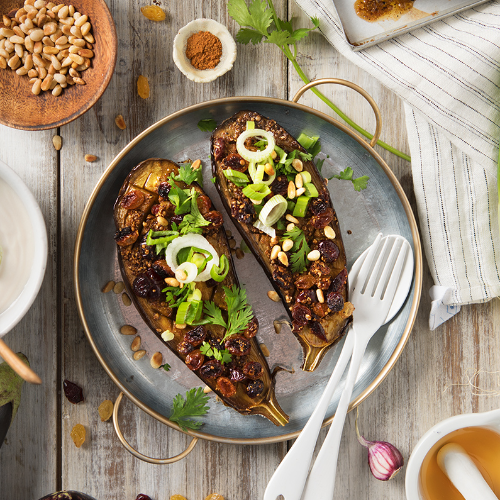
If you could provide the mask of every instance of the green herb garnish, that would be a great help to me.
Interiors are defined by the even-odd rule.
[[[353,170],[351,167],[347,167],[344,171],[341,171],[339,175],[334,175],[327,179],[332,180],[330,179],[336,178],[342,180],[347,180],[351,181],[354,187],[355,191],[360,191],[366,189],[369,177],[365,175],[354,179],[353,176]]]
[[[166,371],[170,371],[171,367],[168,363],[166,363],[161,367]]]
[[[193,420],[191,417],[201,416],[207,413],[209,408],[207,404],[209,397],[203,392],[203,388],[199,387],[200,388],[193,388],[186,392],[186,396],[185,398],[180,394],[176,395],[173,400],[173,409],[169,419],[174,422],[175,422],[185,431],[188,429],[198,430],[204,422]]]
[[[221,350],[212,347],[208,342],[204,341],[202,345],[200,346],[200,350],[204,355],[208,357],[212,357],[219,361],[223,364],[231,362],[232,356],[227,349]]]
[[[210,222],[205,219],[201,214],[198,207],[197,202],[197,198],[198,194],[194,188],[192,188],[190,198],[190,213],[185,216],[182,221],[178,226],[180,234],[184,235],[189,233],[193,233],[202,234],[202,229],[200,228],[210,225]]]
[[[252,0],[248,9],[245,0],[228,0],[228,13],[241,27],[236,36],[236,40],[243,44],[253,43],[255,45],[261,42],[264,37],[264,43],[272,43],[278,46],[291,63],[304,83],[309,84],[310,80],[297,62],[298,49],[297,42],[306,37],[310,32],[319,28],[319,19],[311,18],[314,28],[300,28],[294,30],[292,20],[286,21],[279,18],[276,13],[272,0],[263,1],[259,0]],[[355,123],[332,102],[314,86],[311,90],[346,122],[365,137],[372,139],[373,135]],[[410,157],[387,144],[379,140],[377,144],[396,155],[410,162]]]
[[[217,176],[216,178],[215,176],[211,178],[211,181],[214,185],[217,181]]]
[[[203,132],[212,132],[217,127],[217,123],[215,120],[211,119],[203,119],[199,121],[197,125],[199,129]]]
[[[290,231],[285,232],[281,240],[290,239],[294,242],[294,244],[291,250],[291,266],[292,272],[297,272],[301,273],[306,270],[308,261],[307,259],[307,255],[310,251],[304,232],[298,227],[296,226]]]
[[[191,208],[191,196],[182,189],[177,186],[174,181],[174,173],[171,176],[171,186],[170,190],[168,194],[169,201],[175,205],[175,215],[184,214],[190,212]]]
[[[179,171],[177,175],[173,175],[173,179],[177,181],[181,181],[186,183],[188,185],[193,184],[191,183],[196,182],[201,185],[203,184],[202,176],[202,170],[203,169],[199,168],[193,171],[191,163],[186,163],[180,166]]]
[[[166,293],[166,304],[173,308],[177,307],[186,300],[188,295],[194,290],[194,283],[190,283],[182,288],[178,287],[167,287],[162,290],[162,292]]]

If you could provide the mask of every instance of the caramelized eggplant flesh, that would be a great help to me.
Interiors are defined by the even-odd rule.
[[[213,133],[211,139],[212,171],[217,180],[216,185],[224,205],[241,235],[264,270],[286,307],[292,326],[292,331],[299,341],[304,351],[303,371],[312,371],[316,369],[327,350],[342,338],[352,320],[353,307],[347,296],[348,289],[345,250],[337,217],[325,182],[312,161],[306,156],[307,152],[289,133],[273,120],[253,111],[240,111],[223,122]],[[254,122],[254,127],[272,133],[277,147],[271,157],[260,163],[270,163],[276,177],[269,185],[271,192],[257,205],[243,193],[244,186],[238,186],[223,173],[229,168],[245,173],[251,184],[250,164],[240,156],[235,145],[238,138],[246,129],[248,122]],[[275,238],[253,226],[259,218],[258,209],[275,195],[280,195],[288,201],[288,207],[279,222],[272,225],[276,233]],[[291,225],[299,228],[311,251],[317,250],[315,260],[304,259],[306,267],[294,265],[294,254],[298,249],[282,248],[284,233],[292,229]],[[308,198],[306,211],[299,216],[293,205],[298,199],[289,191],[291,182],[296,193],[302,183],[315,186],[303,194]],[[258,139],[253,142],[249,138],[245,143],[247,149],[257,151],[260,145],[255,143]],[[289,165],[280,162],[283,151],[289,158],[296,157]],[[286,257],[277,256],[273,249],[277,244]],[[303,178],[297,186],[297,175]]]
[[[177,230],[182,222],[182,214],[175,214],[176,205],[169,200],[168,193],[173,182],[182,190],[195,189],[199,213],[210,223],[202,228],[202,234],[213,247],[219,256],[226,255],[229,261],[229,271],[221,283],[212,279],[195,282],[203,301],[211,301],[222,310],[227,309],[224,287],[238,286],[230,249],[220,213],[213,209],[211,201],[197,183],[187,185],[182,181],[170,179],[171,174],[178,175],[179,166],[166,159],[149,159],[136,166],[127,177],[120,191],[114,207],[114,215],[119,263],[125,285],[137,309],[148,326],[176,356],[186,363],[186,370],[190,369],[221,398],[224,404],[243,414],[258,414],[264,416],[277,425],[285,425],[289,420],[275,399],[274,380],[256,338],[246,330],[223,340],[227,330],[222,326],[211,324],[193,326],[176,324],[176,305],[167,303],[164,289],[169,285],[164,281],[174,277],[174,273],[167,263],[163,254],[157,254],[157,247],[146,243],[148,232]],[[233,348],[232,360],[221,363],[212,356],[201,354],[200,347],[203,341],[208,342],[215,349]],[[241,345],[245,348],[243,353],[235,352],[234,345]],[[247,329],[258,324],[255,317],[248,325]],[[260,368],[252,371],[249,367]],[[162,336],[166,331],[171,334]]]

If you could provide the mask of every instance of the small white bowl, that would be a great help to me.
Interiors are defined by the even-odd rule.
[[[225,26],[211,19],[200,18],[192,21],[180,29],[174,40],[173,47],[173,58],[176,65],[181,72],[188,78],[196,82],[203,83],[210,82],[232,69],[237,54],[236,43]],[[213,69],[200,70],[193,67],[186,55],[186,51],[187,41],[191,35],[200,31],[208,31],[220,39],[222,46],[222,55],[219,64]]]
[[[31,192],[18,175],[9,167],[0,161],[0,178],[7,183],[23,202],[25,207],[30,216],[33,234],[33,241],[35,246],[31,271],[27,282],[21,292],[11,305],[0,315],[0,339],[17,324],[27,312],[33,303],[38,293],[42,283],[46,268],[48,248],[46,229],[44,219],[36,200]]]
[[[456,430],[468,427],[487,427],[500,433],[500,409],[482,413],[458,415],[447,419],[437,424],[433,427],[419,440],[412,453],[408,462],[405,479],[406,493],[407,500],[424,500],[421,491],[419,476],[421,467],[424,459],[430,450],[437,442],[450,433]]]

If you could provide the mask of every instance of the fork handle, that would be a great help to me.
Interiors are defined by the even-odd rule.
[[[307,476],[318,435],[333,394],[338,385],[352,354],[354,343],[352,330],[347,336],[339,358],[321,397],[308,421],[292,447],[278,467],[269,482],[264,494],[264,500],[275,500],[279,495],[283,495],[286,500],[300,500]]]
[[[354,336],[354,348],[350,366],[345,387],[342,393],[336,413],[328,433],[313,466],[309,475],[302,500],[331,500],[333,496],[335,484],[337,463],[341,438],[344,424],[354,386],[359,370],[362,359],[367,345],[367,341],[356,336],[353,325],[350,335]]]

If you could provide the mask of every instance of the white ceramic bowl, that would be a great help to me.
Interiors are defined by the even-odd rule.
[[[0,162],[0,178],[8,184],[23,202],[30,216],[33,234],[33,241],[35,246],[33,260],[30,274],[27,282],[21,292],[11,305],[0,315],[0,339],[8,332],[19,322],[29,309],[33,303],[38,293],[42,283],[46,268],[48,248],[46,229],[44,220],[41,212],[36,200],[31,192],[18,175],[10,168],[2,162]]]
[[[420,470],[425,457],[430,450],[437,442],[450,433],[456,430],[468,427],[487,427],[500,433],[500,409],[482,413],[458,415],[445,420],[437,424],[428,431],[419,441],[415,447],[411,455],[407,466],[405,483],[407,500],[424,500],[421,491],[419,479]]]

